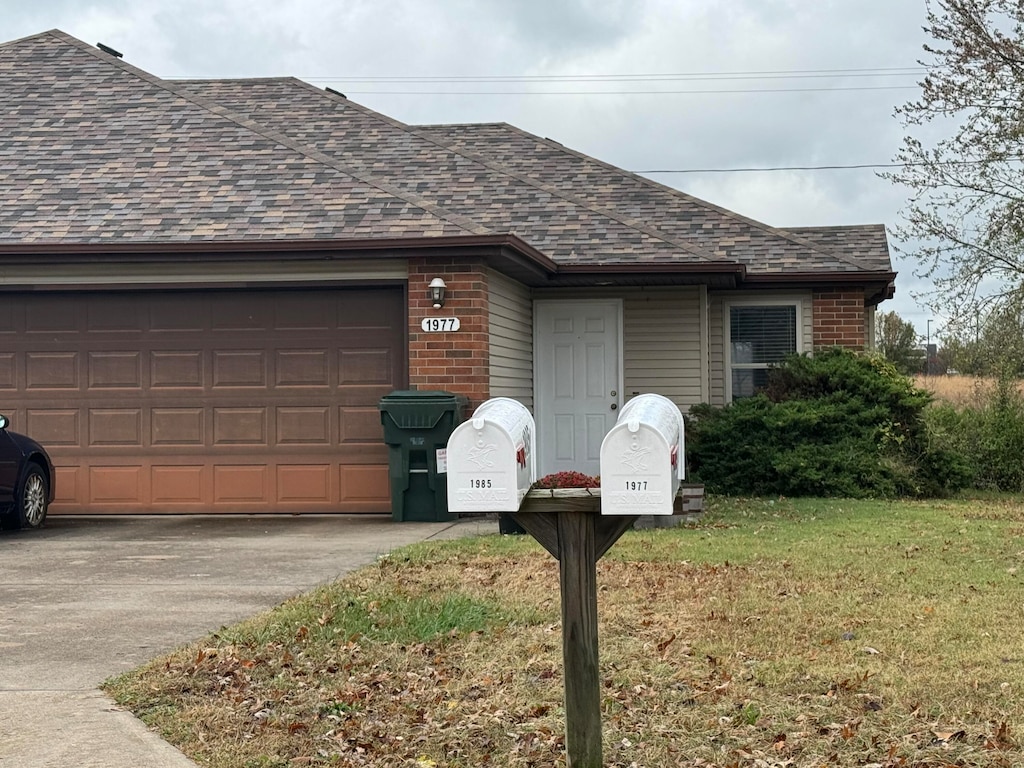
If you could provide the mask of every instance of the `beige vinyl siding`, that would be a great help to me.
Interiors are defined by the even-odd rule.
[[[533,411],[533,313],[531,293],[528,287],[494,271],[488,271],[490,346],[490,397],[513,397]]]
[[[790,303],[797,300],[800,319],[800,336],[797,340],[798,351],[810,351],[812,346],[813,330],[813,297],[811,292],[792,293],[787,292],[778,294],[756,293],[718,293],[710,295],[709,325],[710,335],[710,364],[711,404],[719,406],[726,404],[726,361],[725,316],[726,308],[729,302],[741,303],[745,302],[770,303],[775,300],[781,303]]]
[[[702,336],[701,289],[697,287],[683,287],[663,290],[624,294],[623,327],[624,401],[638,394],[655,393],[663,395],[674,401],[684,413],[693,405],[702,401],[705,388],[701,385],[706,379],[706,365],[702,363]]]

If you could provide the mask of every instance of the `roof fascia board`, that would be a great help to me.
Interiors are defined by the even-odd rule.
[[[748,276],[746,282],[751,283],[766,283],[770,284],[787,283],[809,284],[813,283],[828,284],[859,284],[881,282],[887,283],[895,280],[897,273],[890,271],[876,271],[870,271],[835,273],[795,273],[791,272],[779,273],[757,273]]]
[[[404,259],[414,255],[452,256],[454,250],[460,256],[500,257],[504,261],[514,260],[531,271],[544,276],[556,273],[559,268],[555,261],[514,235],[478,235],[392,239],[356,239],[156,242],[142,243],[121,242],[115,243],[66,244],[60,243],[0,244],[0,259],[7,264],[21,258],[35,262],[68,263],[80,261],[121,261],[136,259],[158,261],[170,258],[178,260],[201,260],[212,256],[228,260],[306,259],[316,255],[326,259]]]

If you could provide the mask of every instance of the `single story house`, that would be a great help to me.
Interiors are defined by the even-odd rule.
[[[829,345],[870,347],[875,306],[892,295],[894,274],[882,225],[779,229],[765,225],[505,124],[410,126],[296,79],[165,81],[133,66],[112,51],[51,31],[0,45],[0,411],[50,449],[58,472],[55,512],[388,512],[390,502],[378,402],[393,389],[442,389],[468,396],[471,408],[491,396],[515,397],[532,409],[538,424],[538,471],[597,470],[598,446],[622,403],[638,392],[661,392],[685,410],[695,403],[723,404],[755,390],[769,364],[787,353]],[[439,279],[446,285],[443,306],[435,306],[428,286]]]

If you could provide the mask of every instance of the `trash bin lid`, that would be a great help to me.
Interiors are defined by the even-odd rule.
[[[398,390],[385,395],[381,400],[379,406],[382,410],[387,404],[406,404],[410,403],[425,404],[448,404],[455,405],[460,403],[465,404],[467,400],[466,396],[446,391],[420,390]]]
[[[457,415],[451,420],[458,424],[462,412],[468,400],[466,396],[444,391],[414,390],[392,392],[382,398],[378,406],[381,413],[382,422],[387,426],[386,416],[399,428],[414,429],[432,429],[448,414],[453,413]]]

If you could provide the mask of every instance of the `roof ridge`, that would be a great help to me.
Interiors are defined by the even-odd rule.
[[[385,121],[421,139],[455,154],[460,155],[492,171],[509,177],[585,209],[616,221],[630,228],[681,249],[708,261],[733,263],[733,260],[723,257],[674,238],[659,230],[635,219],[591,204],[581,199],[512,170],[499,163],[463,149],[456,149],[425,134],[412,125],[404,123],[351,100],[344,98],[347,104],[366,114]],[[321,95],[332,95],[304,81],[298,80],[306,88]],[[471,122],[464,125],[479,125]],[[499,125],[508,125],[503,123],[493,123]]]
[[[283,75],[279,76],[246,77],[228,78],[175,77],[163,78],[165,82],[190,84],[199,83],[223,82],[227,83],[246,82],[260,83],[258,82],[275,82],[289,80],[296,80],[300,82],[299,78],[289,75]]]
[[[786,230],[842,230],[857,229],[878,228],[885,229],[885,224],[877,223],[853,224],[827,225],[803,225],[784,227],[779,228]]]
[[[67,36],[67,34],[56,28],[25,36],[17,39],[0,42],[0,50],[12,46],[22,43],[29,40],[50,36]]]
[[[689,194],[677,189],[645,177],[566,146],[554,140],[542,137],[511,124],[492,123],[488,125],[504,125],[510,130],[528,138],[589,161],[646,185],[660,188],[675,196],[680,197],[730,218],[807,248],[813,251],[868,271],[876,271],[863,261],[827,250],[801,237],[788,233],[784,230],[747,217]]]
[[[112,57],[74,37],[55,29],[54,34],[63,40],[109,64],[128,72],[154,85],[265,138],[278,143],[321,164],[415,206],[472,234],[495,234],[495,232],[467,218],[453,214],[428,201],[378,181],[347,167],[330,156],[313,147],[294,140],[283,134],[267,128],[257,121],[245,117],[183,88],[175,87],[172,81],[165,80],[120,59]]]

